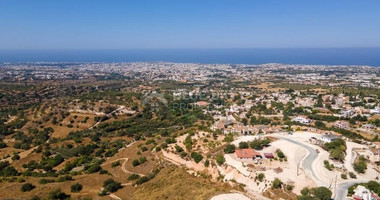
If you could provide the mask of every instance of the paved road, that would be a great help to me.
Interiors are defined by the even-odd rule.
[[[309,153],[305,159],[303,160],[302,167],[306,174],[310,177],[317,182],[317,185],[322,186],[328,186],[328,184],[320,180],[316,175],[312,167],[313,162],[314,162],[318,155],[318,154],[315,149],[309,146],[294,140],[287,138],[279,136],[276,136],[279,138],[302,147],[306,149]]]
[[[363,180],[352,180],[340,183],[337,188],[335,196],[335,200],[343,200],[347,199],[348,189],[351,186],[355,184],[361,183],[365,183],[371,181],[369,180],[365,180],[361,179]]]
[[[318,154],[315,149],[309,146],[294,140],[287,138],[279,136],[275,136],[281,139],[285,140],[289,142],[300,146],[308,150],[309,151],[309,155],[304,159],[303,164],[302,166],[306,173],[313,179],[317,181],[317,185],[319,186],[323,186],[328,187],[328,183],[326,183],[320,180],[315,174],[315,173],[312,168],[312,164],[315,160],[317,158]],[[371,180],[367,180],[361,179],[363,180],[351,180],[343,182],[339,184],[338,185],[335,194],[335,200],[345,200],[347,197],[348,192],[348,188],[353,185],[358,183],[362,183],[370,181]]]

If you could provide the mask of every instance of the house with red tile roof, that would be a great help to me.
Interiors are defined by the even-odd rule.
[[[253,149],[237,149],[236,151],[235,149],[236,156],[240,159],[253,159],[257,157],[258,156],[262,157],[260,156],[262,155],[258,152],[257,152]]]

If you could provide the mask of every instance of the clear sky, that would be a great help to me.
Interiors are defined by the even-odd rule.
[[[380,47],[380,0],[375,0],[0,0],[0,49],[104,49],[169,48],[249,48],[346,47]]]

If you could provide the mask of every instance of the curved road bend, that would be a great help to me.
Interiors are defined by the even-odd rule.
[[[274,136],[276,137],[285,140],[289,142],[300,146],[308,150],[309,151],[309,155],[304,159],[303,166],[302,166],[305,171],[309,176],[317,181],[317,185],[322,186],[328,187],[328,184],[320,180],[315,174],[312,168],[312,164],[315,160],[317,158],[318,154],[315,150],[315,149],[309,146],[293,140],[291,139],[279,136]],[[346,181],[338,184],[338,187],[336,188],[335,195],[335,200],[344,200],[347,198],[348,190],[349,187],[355,184],[360,183],[368,182],[370,180],[349,180],[351,181]]]
[[[343,200],[347,199],[348,189],[351,186],[358,183],[364,183],[370,181],[368,180],[354,180],[352,181],[343,182],[339,184],[338,183],[338,188],[336,189],[335,200]]]
[[[313,169],[312,168],[312,164],[315,160],[317,158],[318,154],[315,149],[309,146],[296,141],[291,139],[279,136],[275,136],[277,137],[284,140],[302,147],[309,151],[309,153],[303,161],[302,166],[303,169],[307,175],[316,181],[317,185],[322,186],[328,187],[328,184],[319,179],[315,174]]]

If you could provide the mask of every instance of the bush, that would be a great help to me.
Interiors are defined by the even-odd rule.
[[[320,199],[321,200],[329,200],[331,198],[332,194],[332,193],[328,188],[324,187],[317,187],[319,188],[315,188],[313,191],[314,196]]]
[[[265,139],[261,140],[262,139],[257,139],[255,140],[250,143],[250,147],[256,150],[260,150],[265,146],[267,146],[270,142],[270,140],[269,139]]]
[[[184,151],[183,148],[179,147],[181,146],[175,145],[175,148],[178,153],[180,153]]]
[[[50,200],[62,200],[69,199],[70,197],[70,195],[68,195],[62,192],[61,189],[56,189],[49,193],[48,198]]]
[[[2,141],[0,141],[0,150],[2,148],[6,148],[7,146],[7,144]]]
[[[23,192],[27,192],[32,190],[36,187],[35,186],[29,183],[26,183],[22,185],[21,190]]]
[[[111,178],[112,179],[106,179],[108,180],[104,181],[103,186],[105,190],[105,191],[109,192],[113,193],[111,192],[115,192],[119,189],[122,188],[121,183],[116,181]]]
[[[273,189],[277,188],[281,188],[282,186],[282,182],[279,178],[275,178],[272,182],[272,187]]]
[[[13,161],[21,159],[19,158],[21,157],[17,154],[16,154],[14,155],[13,155],[11,159],[13,160]]]
[[[319,187],[310,189],[305,187],[305,188],[302,189],[301,192],[302,195],[297,197],[298,200],[327,200],[331,199],[332,192],[327,188],[325,187]]]
[[[95,173],[101,170],[102,169],[100,165],[99,164],[96,164],[89,166],[86,171],[86,173],[90,173],[89,174],[91,173]]]
[[[331,166],[329,162],[330,161],[324,160],[324,164],[325,168],[329,170],[330,171],[332,171],[334,167],[331,163]]]
[[[310,189],[306,187],[301,190],[301,194],[304,196],[306,196],[310,194]]]
[[[18,171],[11,165],[10,165],[8,161],[3,161],[1,162],[0,160],[0,176],[6,176],[4,177],[12,176],[16,176],[18,175]]]
[[[144,157],[140,157],[139,159],[139,163],[142,164],[146,162],[148,160]]]
[[[236,149],[235,145],[231,144],[227,145],[224,149],[224,152],[227,154],[236,152],[235,151],[235,147]]]
[[[351,178],[352,178],[356,179],[356,175],[352,172],[349,172],[350,179]]]
[[[183,158],[187,156],[187,153],[185,152],[181,152],[180,155],[181,158]]]
[[[204,157],[196,152],[192,152],[191,155],[191,156],[197,164],[198,163],[203,159],[203,158]]]
[[[248,143],[246,142],[240,142],[239,145],[239,149],[247,149],[248,147]]]
[[[225,161],[225,159],[223,155],[219,155],[216,157],[216,161],[218,165],[222,165]]]
[[[114,168],[120,165],[121,164],[120,161],[116,161],[111,164],[111,168]]]
[[[136,185],[140,185],[150,180],[148,177],[144,176],[142,177],[136,181]]]
[[[207,159],[204,164],[205,167],[209,167],[210,162],[209,161],[208,159]]]
[[[71,192],[76,193],[76,192],[80,192],[82,190],[83,186],[81,184],[77,183],[71,186]]]
[[[265,174],[261,173],[259,173],[256,177],[256,179],[260,181],[261,182],[264,180],[265,176]]]
[[[62,176],[57,179],[57,182],[62,182],[74,180],[73,179],[70,175],[64,175],[66,176]]]
[[[277,152],[277,156],[281,159],[286,157],[285,156],[284,153],[280,150],[278,150]]]
[[[359,159],[359,161],[354,163],[354,167],[353,165],[355,171],[359,173],[365,173],[366,169],[367,169],[367,165],[366,160],[364,156],[360,156]]]
[[[136,159],[132,161],[132,166],[136,167],[137,166],[140,164],[139,160]]]
[[[130,181],[139,179],[140,177],[141,176],[137,174],[133,174],[131,175],[126,179]]]
[[[347,179],[347,174],[341,174],[341,178],[343,179]]]
[[[292,186],[294,185],[286,185],[286,189],[289,191],[292,191],[294,187]]]
[[[45,184],[55,182],[55,180],[53,179],[46,179],[44,178],[39,180],[39,184]]]

